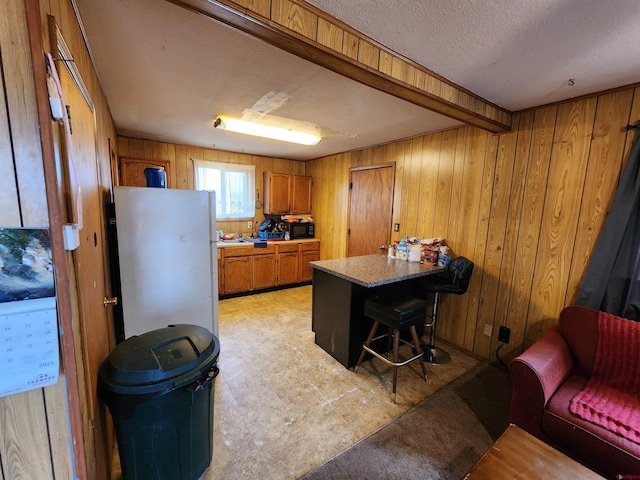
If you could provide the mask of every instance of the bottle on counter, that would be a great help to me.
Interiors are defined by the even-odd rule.
[[[408,248],[407,237],[403,237],[399,242],[397,247],[396,258],[400,260],[405,260],[405,262],[408,258]]]

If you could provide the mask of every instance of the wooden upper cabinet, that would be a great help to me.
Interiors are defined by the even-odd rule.
[[[120,157],[119,163],[120,181],[120,186],[130,186],[147,187],[144,171],[147,168],[161,168],[165,170],[166,174],[166,178],[167,188],[171,188],[171,178],[170,161],[166,160],[145,159]]]
[[[293,175],[292,182],[293,186],[292,193],[292,214],[311,214],[311,185],[312,177],[309,176]]]
[[[291,175],[288,174],[265,171],[263,175],[264,185],[264,214],[285,214],[290,213],[291,207]]]
[[[308,176],[280,173],[265,171],[263,175],[264,185],[264,198],[265,196],[264,211],[265,214],[307,214],[311,213],[311,183],[312,177]]]

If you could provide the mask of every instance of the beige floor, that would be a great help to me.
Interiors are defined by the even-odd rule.
[[[419,377],[419,365],[415,362],[399,370],[397,404],[391,403],[391,369],[378,360],[366,361],[356,375],[341,365],[314,343],[314,335],[311,329],[311,285],[286,290],[222,300],[219,311],[221,352],[219,362],[220,372],[215,385],[214,410],[214,450],[212,464],[202,477],[203,480],[239,479],[296,479],[378,429],[478,363],[476,359],[447,347],[453,358],[449,364],[437,366],[427,364],[428,384]]]

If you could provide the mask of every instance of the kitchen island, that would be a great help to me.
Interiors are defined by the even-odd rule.
[[[426,299],[420,284],[430,275],[446,271],[446,267],[434,266],[394,259],[381,254],[310,262],[313,271],[312,310],[312,329],[315,334],[315,343],[348,368],[355,365],[374,320],[364,317],[364,302],[366,298],[379,294],[407,294]]]

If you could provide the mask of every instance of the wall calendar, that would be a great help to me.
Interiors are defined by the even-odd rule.
[[[58,333],[56,303],[49,236],[48,229],[0,228],[0,372],[0,397],[50,385],[58,382],[59,364]]]

